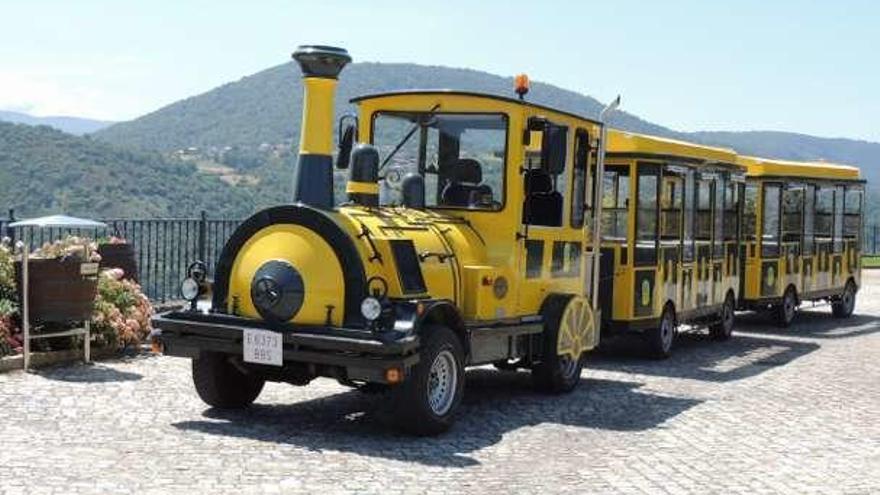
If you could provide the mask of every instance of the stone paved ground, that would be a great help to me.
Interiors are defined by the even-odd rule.
[[[581,387],[568,397],[545,397],[530,392],[528,375],[479,370],[469,373],[466,399],[458,425],[446,436],[430,439],[404,438],[388,428],[377,411],[377,400],[321,379],[306,388],[269,384],[256,405],[248,412],[233,414],[210,411],[194,396],[186,360],[162,357],[58,368],[34,374],[16,372],[0,375],[0,493],[186,493],[441,492],[522,493],[550,492],[709,493],[879,493],[880,484],[880,272],[870,272],[853,318],[842,322],[831,318],[827,308],[801,312],[795,329],[780,331],[755,316],[743,316],[736,339],[718,345],[698,335],[683,336],[674,358],[660,363],[618,354],[593,356]]]

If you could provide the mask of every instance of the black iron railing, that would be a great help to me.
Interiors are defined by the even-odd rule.
[[[211,271],[218,260],[225,243],[241,220],[211,219],[203,211],[199,218],[147,219],[100,219],[107,224],[106,228],[73,229],[51,228],[9,228],[9,224],[15,221],[14,212],[10,211],[9,219],[0,219],[0,233],[14,241],[28,238],[31,250],[69,235],[85,236],[98,239],[116,235],[125,239],[134,246],[138,270],[138,278],[146,294],[153,300],[162,302],[179,298],[179,283],[184,278],[187,265],[196,260],[203,260]]]

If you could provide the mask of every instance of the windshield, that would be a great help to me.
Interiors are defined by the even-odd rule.
[[[458,208],[495,211],[500,210],[504,203],[504,175],[507,129],[507,117],[499,114],[458,114],[427,112],[380,112],[373,119],[373,144],[380,153],[380,205],[398,205],[402,203],[401,182],[408,174],[418,174],[424,178],[426,206],[436,208]]]

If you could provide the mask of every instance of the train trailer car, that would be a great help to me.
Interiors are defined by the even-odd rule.
[[[351,57],[339,48],[308,46],[293,53],[304,75],[303,120],[294,196],[289,204],[261,210],[242,223],[226,244],[209,281],[209,267],[195,262],[181,289],[191,308],[162,314],[153,319],[167,355],[191,357],[193,378],[198,395],[212,407],[244,408],[257,398],[266,380],[305,385],[318,376],[335,378],[345,385],[388,393],[398,426],[416,434],[435,434],[450,427],[464,392],[465,367],[492,363],[502,369],[529,369],[539,390],[558,393],[572,391],[580,380],[584,353],[598,345],[600,313],[597,309],[598,209],[592,204],[602,163],[604,126],[598,121],[526,102],[527,79],[517,77],[519,99],[451,91],[412,91],[355,98],[358,113],[340,118],[337,170],[348,171],[344,203],[334,201],[333,102],[338,76]]]
[[[634,332],[643,336],[651,355],[660,358],[670,356],[678,326],[707,327],[714,338],[724,340],[731,336],[741,277],[741,266],[738,253],[740,200],[744,183],[744,168],[737,164],[736,154],[730,150],[609,129],[602,190],[602,248],[600,286],[603,337]]]
[[[852,313],[860,284],[861,254],[864,202],[864,184],[858,168],[827,163],[806,163],[748,157],[739,157],[739,162],[748,169],[743,213],[745,273],[740,301],[744,309],[772,310],[779,325],[785,327],[792,323],[798,306],[805,301],[830,301],[835,317],[849,317]]]

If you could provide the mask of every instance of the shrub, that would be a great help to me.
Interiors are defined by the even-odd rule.
[[[154,310],[148,299],[141,289],[140,285],[130,280],[122,280],[123,272],[119,269],[110,269],[102,272],[99,278],[98,287],[98,293],[92,319],[99,345],[114,345],[121,348],[126,346],[139,344],[149,335],[150,329],[149,322]]]

